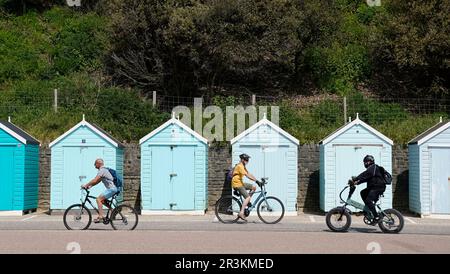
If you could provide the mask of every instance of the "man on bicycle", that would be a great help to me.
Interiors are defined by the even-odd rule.
[[[378,200],[379,196],[383,194],[386,188],[386,187],[381,170],[375,163],[375,158],[371,155],[366,155],[363,160],[364,166],[367,169],[355,178],[352,178],[354,184],[356,185],[367,182],[367,188],[363,189],[360,193],[363,200],[365,204],[370,210],[374,217],[372,224],[377,224],[380,220],[379,216],[376,210],[375,205]]]
[[[104,204],[109,207],[108,205],[104,203],[104,202],[118,192],[118,190],[113,181],[113,177],[107,168],[104,167],[104,163],[103,159],[96,159],[94,165],[97,170],[98,168],[98,172],[96,177],[86,184],[85,184],[80,187],[87,189],[92,188],[90,187],[97,185],[101,180],[106,188],[106,189],[103,193],[98,196],[96,200],[98,207],[99,215],[94,221],[94,223],[98,223],[102,222],[104,217],[103,214],[103,209],[102,205]]]
[[[252,196],[257,187],[249,183],[244,183],[243,178],[244,176],[253,181],[257,182],[257,179],[253,175],[248,172],[246,168],[246,164],[248,164],[250,156],[244,153],[240,155],[240,162],[235,167],[233,171],[232,178],[232,188],[240,193],[244,197],[244,201],[241,208],[240,212],[238,216],[243,220],[247,220],[245,216],[244,211],[250,201]],[[249,194],[247,190],[251,190]]]

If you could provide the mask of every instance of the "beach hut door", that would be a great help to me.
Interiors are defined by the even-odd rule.
[[[376,163],[380,163],[381,153],[383,146],[347,145],[336,145],[335,148],[336,155],[335,156],[336,176],[335,199],[335,204],[336,206],[340,205],[340,201],[339,194],[342,189],[346,186],[348,181],[351,176],[356,176],[363,172],[365,169],[363,165],[363,157],[366,155],[374,155]],[[354,194],[352,198],[358,202],[363,204],[362,198],[360,197],[359,192],[366,187],[366,184],[363,184],[357,187],[357,193]],[[347,195],[347,193],[343,196]]]
[[[432,166],[431,175],[432,191],[432,197],[431,201],[432,213],[437,214],[450,214],[450,168],[449,170],[450,162],[450,148],[432,148],[431,151],[431,158]]]
[[[194,208],[194,159],[195,146],[157,146],[153,147],[151,155],[152,159],[152,209],[169,210],[193,210]]]
[[[64,170],[63,203],[63,209],[75,203],[79,203],[80,201],[81,193],[80,186],[88,182],[95,177],[98,171],[94,166],[94,161],[98,158],[103,158],[103,147],[64,147]],[[103,192],[105,188],[103,184],[101,183],[91,188],[90,196],[97,196]]]
[[[0,210],[12,210],[12,201],[13,187],[14,179],[13,181],[14,173],[14,151],[15,147],[11,146],[0,146],[0,169],[2,173],[2,180],[0,180]]]

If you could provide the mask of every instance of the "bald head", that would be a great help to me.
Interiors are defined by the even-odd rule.
[[[97,169],[101,168],[104,164],[104,163],[103,159],[99,158],[97,159],[96,159],[94,164]]]

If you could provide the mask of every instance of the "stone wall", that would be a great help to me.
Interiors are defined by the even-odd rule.
[[[51,152],[47,145],[42,145],[40,149],[39,166],[39,186],[38,205],[39,209],[48,210],[50,206],[50,171]]]
[[[299,211],[310,212],[316,212],[320,211],[319,198],[319,176],[320,162],[319,145],[313,144],[306,144],[299,147],[298,168],[298,175],[299,183],[298,190],[297,207]]]
[[[222,195],[231,193],[230,188],[225,185],[225,178],[227,170],[229,170],[232,164],[231,161],[231,146],[225,146],[223,147],[210,147],[209,151],[208,176],[208,211],[214,211],[214,206],[216,202]]]
[[[408,157],[408,151],[406,145],[398,145],[393,147],[393,168],[392,172],[393,180],[392,186],[393,196],[393,208],[397,209],[401,211],[405,212],[409,211],[409,196]]]
[[[129,144],[125,144],[124,157],[124,190],[123,195],[124,203],[133,206],[140,211],[141,208],[141,194],[140,179],[141,161],[140,148],[139,144],[135,143],[131,143]]]
[[[299,187],[298,192],[297,207],[299,211],[310,212],[316,212],[320,211],[319,206],[319,145],[315,144],[306,144],[299,147],[298,170]],[[225,171],[231,167],[231,148],[228,144],[224,146],[211,146],[209,150],[208,187],[208,210],[213,211],[215,202],[224,194],[228,191],[228,186],[225,186]],[[124,203],[131,205],[139,209],[141,204],[140,183],[140,149],[139,144],[133,143],[126,144],[124,162]],[[393,149],[393,204],[394,208],[404,211],[408,211],[408,171],[407,146],[395,146]],[[40,152],[40,174],[39,207],[42,210],[48,210],[50,198],[50,150],[47,145],[42,145]]]

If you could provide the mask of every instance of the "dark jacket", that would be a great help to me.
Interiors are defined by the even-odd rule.
[[[384,188],[386,187],[380,167],[375,164],[370,165],[366,170],[356,177],[356,179],[358,182],[358,184],[365,183],[367,182],[367,188]]]

